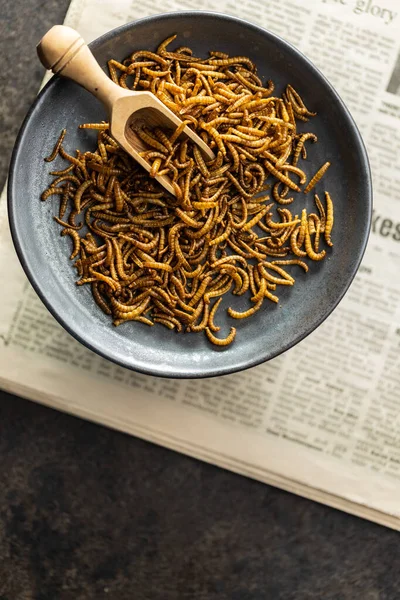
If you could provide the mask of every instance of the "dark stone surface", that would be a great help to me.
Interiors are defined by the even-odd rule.
[[[0,599],[5,600],[145,600],[359,600],[397,600],[400,596],[400,547],[397,533],[147,443],[4,394],[0,403]]]
[[[400,547],[397,533],[141,441],[1,393],[0,398],[0,600],[390,600],[400,599]],[[62,21],[68,1],[0,0],[0,49],[2,58],[0,108],[2,135],[0,139],[1,176],[3,180],[16,131],[38,87],[42,73],[34,54],[35,43],[51,24]]]

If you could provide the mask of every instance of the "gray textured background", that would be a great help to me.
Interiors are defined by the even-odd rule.
[[[62,414],[0,392],[0,600],[386,600],[400,600],[400,541],[397,533],[141,441]],[[39,86],[42,70],[35,56],[35,44],[52,24],[62,22],[69,1],[65,0],[0,0],[1,101],[0,176],[3,183],[16,132]]]

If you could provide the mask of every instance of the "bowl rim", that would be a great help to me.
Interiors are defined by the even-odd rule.
[[[271,356],[260,356],[241,364],[214,369],[199,373],[194,371],[176,372],[170,373],[165,369],[150,365],[143,366],[120,360],[93,344],[82,335],[76,332],[53,307],[25,258],[20,236],[18,232],[17,220],[13,195],[15,168],[22,140],[30,119],[42,97],[61,77],[53,75],[36,96],[23,121],[16,138],[10,161],[7,190],[7,205],[10,230],[17,256],[28,279],[40,299],[59,324],[74,338],[87,348],[106,359],[118,365],[145,375],[177,379],[200,379],[226,375],[252,368],[279,356],[303,340],[319,327],[336,308],[346,294],[356,275],[363,258],[369,239],[373,206],[373,191],[370,165],[365,145],[359,130],[348,108],[328,79],[303,52],[280,36],[266,29],[241,18],[216,11],[191,10],[159,13],[129,22],[112,29],[98,37],[88,44],[92,51],[103,44],[140,24],[179,18],[213,18],[225,21],[238,23],[252,29],[262,35],[267,36],[286,50],[299,56],[316,77],[322,79],[329,92],[333,96],[352,127],[360,161],[366,174],[366,185],[367,193],[364,199],[366,209],[365,216],[365,227],[358,257],[353,261],[348,281],[342,292],[314,323],[312,328],[300,334],[289,342],[283,344],[279,350]]]

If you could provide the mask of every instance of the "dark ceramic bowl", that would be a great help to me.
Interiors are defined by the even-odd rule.
[[[149,327],[143,324],[131,322],[115,328],[92,300],[90,289],[75,286],[75,272],[69,259],[70,243],[60,237],[60,227],[51,219],[57,210],[52,200],[42,203],[39,195],[48,184],[50,165],[42,160],[50,151],[62,128],[67,127],[66,147],[70,149],[93,149],[96,136],[76,128],[81,122],[96,122],[106,117],[102,107],[89,93],[70,81],[55,76],[41,92],[29,112],[17,139],[10,167],[8,194],[10,223],[15,246],[24,269],[33,287],[52,314],[75,338],[99,354],[123,366],[149,374],[171,377],[202,377],[226,374],[262,363],[292,347],[319,326],[341,300],[355,275],[366,246],[370,226],[372,197],[370,172],[366,152],[359,133],[347,109],[325,77],[295,48],[272,33],[239,19],[216,13],[183,12],[155,16],[125,25],[104,35],[91,44],[94,54],[106,71],[106,62],[112,57],[121,60],[133,51],[144,48],[152,49],[172,33],[178,33],[177,43],[192,46],[196,55],[207,56],[209,49],[224,51],[232,55],[248,55],[256,64],[263,80],[271,78],[276,84],[278,94],[290,83],[299,90],[307,106],[319,113],[305,128],[318,134],[319,142],[310,148],[308,160],[303,163],[309,177],[326,159],[332,163],[320,191],[329,188],[335,204],[334,248],[328,252],[329,260],[311,264],[308,275],[296,269],[296,286],[279,290],[281,308],[267,301],[254,317],[234,323],[238,329],[235,342],[224,350],[213,347],[203,334],[179,335],[160,326]],[[243,310],[250,305],[248,298],[225,297],[224,304]],[[306,203],[311,211],[313,198],[299,194],[293,206],[296,212]],[[234,321],[220,312],[221,336],[225,335]],[[60,159],[55,166],[62,168]]]

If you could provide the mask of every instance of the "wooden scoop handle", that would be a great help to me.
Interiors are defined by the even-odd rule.
[[[91,51],[77,31],[67,26],[56,25],[51,28],[40,41],[37,47],[38,56],[44,67],[51,70],[54,74],[58,74],[73,80],[95,96],[102,102],[110,114],[113,103],[116,99],[127,94],[124,90],[109,79],[97,62]]]

